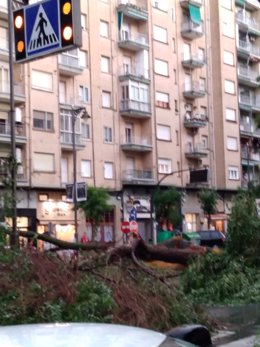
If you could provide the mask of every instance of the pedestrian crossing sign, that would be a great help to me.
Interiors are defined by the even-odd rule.
[[[80,7],[80,0],[45,0],[33,4],[25,6],[16,11],[13,11],[14,24],[15,24],[18,16],[22,17],[24,25],[19,27],[19,31],[14,25],[15,47],[15,52],[16,62],[27,61],[50,55],[54,53],[82,46],[80,20],[81,16]],[[72,40],[64,46],[62,36],[62,29],[63,25],[62,20],[62,10],[64,5],[64,1],[71,4],[71,28],[73,35]]]

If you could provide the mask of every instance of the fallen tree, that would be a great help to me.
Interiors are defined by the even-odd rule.
[[[104,244],[96,242],[89,242],[85,244],[76,242],[69,242],[61,240],[45,234],[40,234],[33,231],[17,231],[17,235],[20,237],[24,237],[31,240],[41,240],[57,247],[55,247],[50,249],[50,251],[64,250],[85,251],[103,251],[107,252],[108,258],[107,262],[112,262],[120,258],[128,257],[133,259],[133,255],[138,259],[146,261],[152,261],[157,260],[172,263],[178,263],[187,266],[188,262],[199,255],[207,252],[207,249],[203,247],[186,245],[185,248],[180,248],[181,242],[176,242],[172,248],[161,245],[149,245],[141,239],[134,237],[131,244],[116,246],[111,246],[111,244]],[[4,229],[5,233],[10,235],[11,231],[8,229]]]

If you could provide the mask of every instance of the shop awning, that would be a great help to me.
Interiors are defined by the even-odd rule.
[[[239,5],[244,6],[245,4],[245,0],[236,0],[236,4]]]
[[[201,25],[201,17],[200,8],[197,6],[190,4],[189,3],[189,8],[190,18],[193,22],[199,25],[200,23]]]
[[[122,26],[123,20],[123,12],[122,11],[118,11],[118,28],[120,31]]]

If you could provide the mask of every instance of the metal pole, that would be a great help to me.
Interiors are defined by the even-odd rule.
[[[78,236],[77,209],[77,159],[76,148],[75,129],[75,124],[77,116],[77,113],[74,111],[72,111],[72,135],[73,155],[73,194],[74,214],[75,234],[75,241],[78,242]]]
[[[16,196],[16,155],[15,132],[15,118],[14,95],[14,82],[13,59],[13,29],[12,6],[12,0],[8,0],[8,28],[9,50],[9,72],[10,94],[10,114],[9,112],[10,120],[10,125],[11,147],[11,179],[12,197],[11,201],[12,207],[12,224],[11,245],[17,245],[17,231],[16,233],[17,222]]]

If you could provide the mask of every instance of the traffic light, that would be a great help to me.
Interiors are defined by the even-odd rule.
[[[61,47],[65,48],[73,45],[78,46],[82,46],[81,32],[81,28],[80,19],[81,15],[80,8],[80,0],[59,0],[60,10],[60,29]]]
[[[13,12],[14,35],[15,56],[15,60],[18,61],[25,59],[26,55],[26,51],[25,32],[25,23],[24,12],[23,8],[20,9]]]

